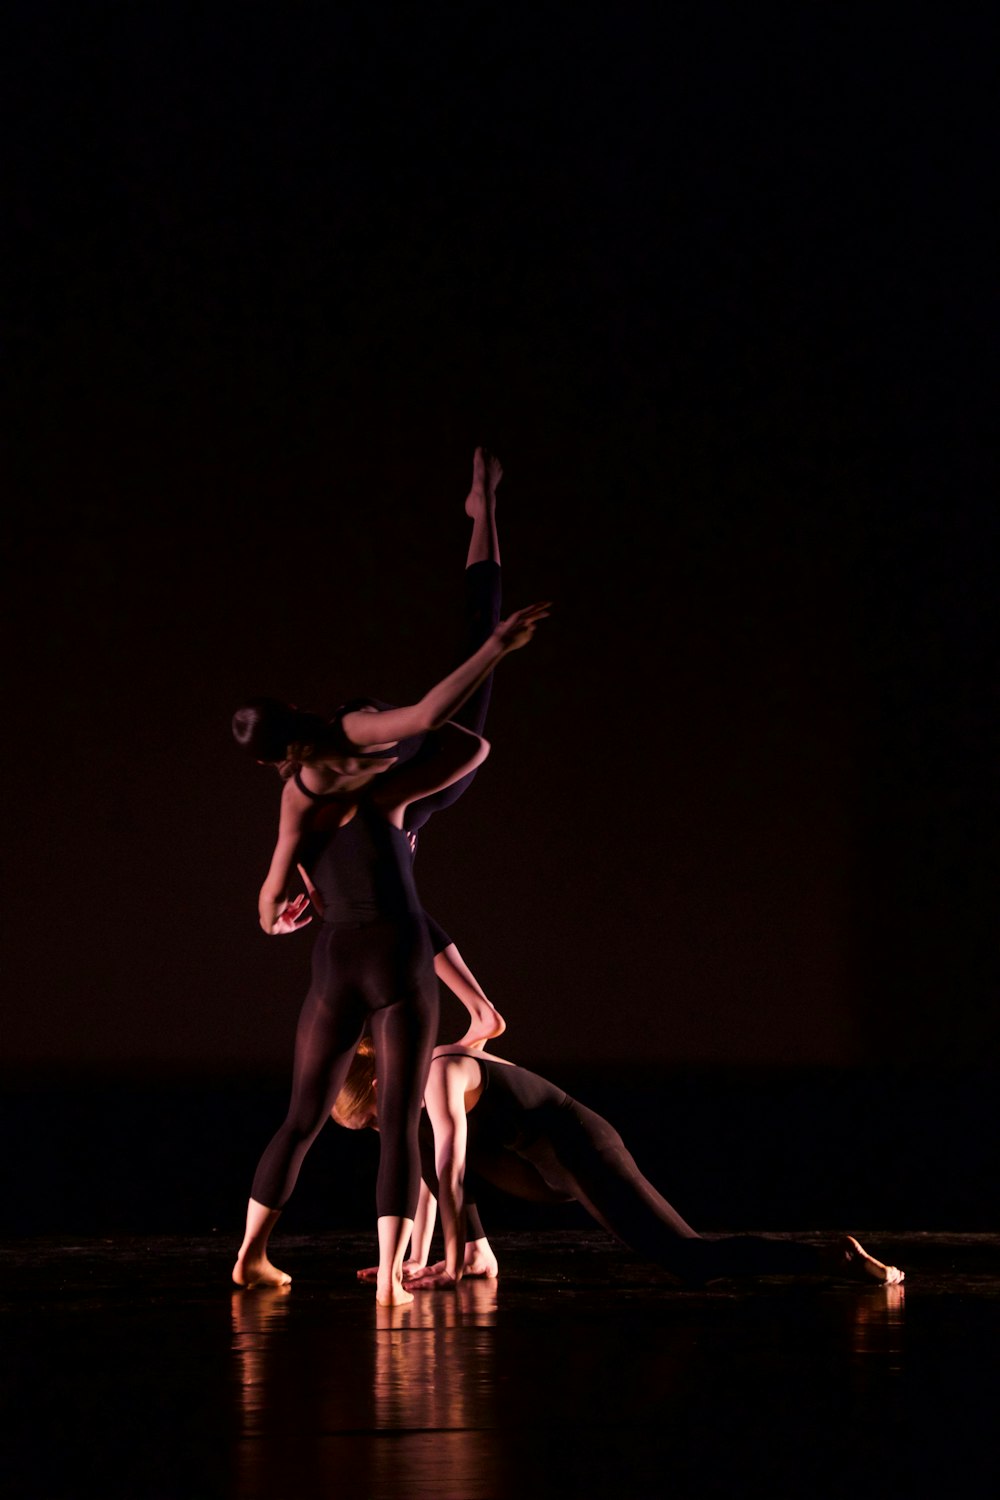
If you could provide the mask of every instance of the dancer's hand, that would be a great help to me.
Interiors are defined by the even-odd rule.
[[[500,640],[506,651],[518,649],[530,641],[539,622],[550,614],[551,602],[547,601],[524,607],[515,612],[497,625],[493,633],[494,637]]]
[[[498,1275],[498,1261],[487,1241],[483,1240],[466,1244],[463,1268],[463,1278],[477,1278],[496,1279]]]
[[[283,904],[275,916],[269,929],[270,935],[286,935],[297,931],[312,921],[312,917],[307,911],[309,904],[309,897],[303,894],[295,897]]]
[[[457,1279],[447,1271],[445,1262],[441,1261],[432,1266],[426,1267],[419,1273],[406,1279],[406,1284],[413,1290],[454,1290],[458,1283]]]
[[[401,1269],[404,1283],[408,1282],[415,1274],[422,1273],[426,1268],[422,1263],[412,1260],[404,1262]],[[356,1274],[358,1280],[369,1282],[377,1281],[378,1266],[360,1268]]]

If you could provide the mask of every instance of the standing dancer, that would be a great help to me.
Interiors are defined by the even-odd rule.
[[[418,1120],[425,1077],[437,1027],[438,996],[426,919],[416,891],[411,844],[403,825],[410,803],[443,790],[476,769],[488,753],[488,742],[450,719],[506,655],[526,644],[549,608],[542,603],[521,609],[496,626],[479,649],[418,701],[408,707],[379,709],[363,699],[327,719],[273,699],[255,699],[236,710],[233,737],[260,762],[276,765],[284,781],[277,840],[258,901],[259,923],[269,935],[290,934],[310,922],[307,895],[288,896],[295,866],[307,871],[323,920],[313,948],[312,981],[298,1022],[290,1106],[285,1120],[265,1150],[255,1174],[243,1241],[232,1273],[237,1286],[283,1285],[292,1278],[272,1265],[266,1253],[270,1234],[294,1187],[304,1157],[330,1112],[366,1023],[379,1047],[378,1072],[383,1109],[377,1200],[379,1255],[376,1298],[383,1306],[410,1302],[399,1271],[419,1192]],[[396,766],[398,741],[423,736],[415,755]]]

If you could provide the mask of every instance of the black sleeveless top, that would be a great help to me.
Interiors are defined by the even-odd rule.
[[[367,795],[358,800],[355,814],[347,824],[318,835],[306,835],[301,851],[302,861],[322,898],[324,923],[348,923],[354,925],[395,920],[405,916],[423,915],[415,884],[411,846],[405,833],[393,825]],[[307,791],[296,773],[296,783],[315,803],[334,800]]]
[[[474,1059],[481,1067],[482,1093],[467,1114],[468,1136],[468,1158],[471,1164],[477,1146],[491,1150],[504,1149],[517,1151],[529,1147],[547,1130],[548,1110],[566,1104],[569,1096],[558,1086],[525,1068],[507,1063],[484,1053]],[[468,1056],[463,1053],[443,1053],[438,1056]]]

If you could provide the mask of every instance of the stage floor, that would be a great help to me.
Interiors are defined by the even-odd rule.
[[[893,1288],[773,1279],[683,1291],[597,1230],[498,1233],[499,1282],[466,1281],[456,1293],[424,1293],[410,1307],[384,1312],[353,1272],[373,1259],[372,1234],[276,1236],[274,1256],[295,1278],[286,1292],[236,1291],[227,1283],[234,1250],[227,1238],[135,1237],[62,1242],[56,1237],[8,1240],[1,1253],[4,1388],[3,1495],[51,1500],[94,1495],[142,1500],[336,1500],[530,1500],[543,1496],[697,1497],[935,1496],[965,1481],[986,1492],[997,1475],[996,1351],[1000,1344],[1000,1235],[885,1232],[851,1226],[873,1253],[906,1269],[905,1285]]]

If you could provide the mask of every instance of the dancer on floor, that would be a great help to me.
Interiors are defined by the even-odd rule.
[[[617,1131],[607,1121],[544,1078],[496,1056],[462,1046],[436,1047],[425,1087],[426,1114],[422,1120],[423,1190],[404,1272],[407,1285],[420,1289],[453,1288],[464,1275],[497,1275],[497,1263],[474,1206],[477,1179],[520,1199],[544,1203],[578,1202],[603,1226],[639,1255],[666,1268],[684,1284],[699,1285],[723,1277],[778,1275],[824,1276],[887,1284],[902,1282],[904,1273],[875,1259],[848,1235],[832,1245],[815,1245],[752,1234],[705,1238],[689,1225],[641,1173]],[[375,1060],[378,1046],[366,1038],[359,1048],[332,1116],[348,1128],[381,1127]],[[435,1266],[426,1266],[434,1225],[434,1199],[440,1208],[446,1258]]]
[[[496,626],[482,646],[413,706],[378,709],[365,699],[327,719],[273,699],[254,699],[234,714],[233,735],[258,761],[277,766],[284,780],[277,843],[258,900],[259,923],[268,935],[290,934],[310,922],[307,894],[288,895],[294,868],[305,869],[322,910],[322,924],[314,945],[311,982],[298,1023],[291,1098],[287,1118],[265,1150],[257,1170],[233,1279],[240,1286],[283,1284],[290,1280],[266,1255],[270,1233],[295,1184],[302,1161],[330,1113],[366,1023],[379,1045],[378,1073],[384,1110],[376,1200],[380,1251],[376,1299],[385,1306],[412,1300],[402,1285],[400,1267],[419,1193],[418,1122],[424,1081],[436,1033],[438,1000],[427,922],[415,888],[412,848],[403,827],[406,809],[413,801],[442,790],[477,768],[488,752],[488,742],[450,719],[502,659],[528,642],[549,608],[543,604],[521,609]],[[421,735],[421,746],[405,763],[396,765],[398,742]]]

